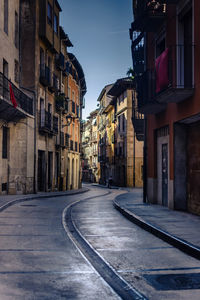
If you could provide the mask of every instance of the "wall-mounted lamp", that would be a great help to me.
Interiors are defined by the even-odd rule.
[[[69,115],[68,115],[64,118],[66,118],[66,124],[61,126],[63,127],[61,128],[63,128],[70,125],[72,122],[72,121],[79,120],[79,118]]]

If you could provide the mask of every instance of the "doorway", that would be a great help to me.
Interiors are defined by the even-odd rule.
[[[46,174],[45,165],[45,151],[38,150],[38,191],[45,191]]]

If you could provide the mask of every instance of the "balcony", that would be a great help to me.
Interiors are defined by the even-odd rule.
[[[193,45],[177,45],[166,49],[156,60],[156,66],[155,70],[149,70],[145,72],[140,76],[136,79],[137,83],[138,99],[138,104],[139,112],[149,114],[155,114],[165,110],[168,103],[178,103],[187,99],[193,96],[194,92],[193,71],[193,66],[192,59],[193,55],[194,47]]]
[[[194,45],[177,45],[166,50],[156,59],[159,60],[159,67],[156,68],[156,100],[160,103],[178,103],[187,99],[194,95],[193,69],[193,62]]]
[[[161,25],[164,21],[166,16],[166,4],[164,3],[160,3],[163,1],[147,0],[133,0],[134,13],[134,17],[135,21],[132,24],[131,29],[134,31],[155,32],[156,32]]]
[[[155,114],[160,112],[166,109],[166,105],[164,104],[159,103],[156,99],[156,97],[155,72],[151,70],[146,70],[141,76],[137,77],[136,81],[137,83],[138,103],[138,110],[140,113],[149,114]]]
[[[33,99],[29,97],[25,94],[19,89],[9,80],[0,72],[0,97],[1,101],[0,118],[9,122],[10,121],[17,121],[18,119],[25,118],[28,114],[33,115]],[[15,99],[17,103],[17,107],[16,108],[14,107],[10,97],[10,85],[11,85]]]
[[[55,73],[53,73],[53,76],[52,76],[50,85],[48,86],[50,91],[53,92],[58,92],[60,88],[59,87],[59,80],[57,76],[56,77]]]
[[[66,133],[65,136],[65,147],[68,148],[69,148],[69,141],[70,135]]]
[[[132,52],[133,68],[133,69],[136,76],[137,76],[141,75],[144,71],[144,45],[143,34],[140,34],[136,32],[135,31],[133,35],[134,41],[133,39],[131,48]]]
[[[57,111],[63,111],[65,108],[65,94],[63,93],[58,93],[60,94],[56,94],[55,97],[55,104]]]
[[[61,53],[59,54],[57,54],[55,59],[55,63],[57,68],[63,71],[65,70],[65,58],[63,54]]]
[[[140,141],[144,141],[144,116],[140,113],[138,112],[137,108],[134,108],[133,111],[132,121],[134,128],[137,140]]]
[[[54,116],[53,117],[53,132],[54,134],[58,134],[58,117]]]
[[[51,86],[51,72],[49,67],[48,67],[44,64],[40,64],[40,77],[39,79],[41,84],[45,86]]]
[[[64,133],[63,132],[59,132],[61,133],[57,134],[56,139],[56,147],[63,147],[64,148],[65,147],[64,140]]]
[[[39,129],[40,133],[50,133],[52,130],[52,114],[50,112],[43,110],[41,110],[39,114]]]

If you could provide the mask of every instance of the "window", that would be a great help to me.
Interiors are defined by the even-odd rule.
[[[8,0],[4,0],[4,31],[7,35],[8,33]]]
[[[40,98],[40,126],[43,127],[44,127],[45,123],[45,114],[44,103],[44,99]]]
[[[52,26],[52,7],[50,3],[48,1],[47,15],[47,20],[49,25]]]
[[[15,59],[14,66],[15,66],[14,70],[14,74],[15,82],[18,83],[19,83],[19,62],[16,60]]]
[[[120,125],[121,118],[120,117],[122,116],[118,116],[118,132],[120,132],[120,127],[121,123]]]
[[[75,101],[75,93],[76,92],[72,91],[72,100]]]
[[[15,37],[14,41],[16,48],[19,48],[19,26],[18,15],[16,11],[15,13]]]
[[[70,100],[71,98],[71,90],[69,86],[68,88],[68,96]]]
[[[44,52],[44,51],[41,47],[40,50],[40,64],[43,65],[45,61]]]
[[[125,130],[125,115],[123,113],[122,118],[122,129],[124,133]]]
[[[58,17],[55,13],[54,15],[54,31],[57,35],[58,33]]]
[[[75,113],[75,103],[76,102],[72,101],[72,112]]]
[[[4,58],[3,61],[3,74],[7,79],[8,77],[8,64],[6,60]]]
[[[2,157],[3,159],[7,159],[8,157],[8,133],[9,129],[8,128],[3,126],[3,131],[2,146]]]

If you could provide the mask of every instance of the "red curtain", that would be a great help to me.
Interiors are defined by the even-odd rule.
[[[156,93],[158,93],[168,86],[169,84],[168,63],[169,65],[169,49],[167,48],[156,60],[155,66],[156,68]]]

